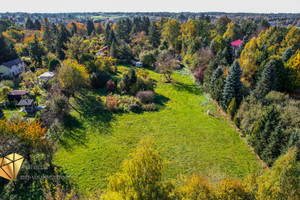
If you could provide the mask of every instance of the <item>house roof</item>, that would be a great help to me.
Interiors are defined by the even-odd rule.
[[[3,63],[2,65],[6,66],[7,67],[13,67],[11,66],[16,65],[22,62],[24,62],[19,58],[17,58],[17,59]]]
[[[52,72],[46,72],[42,74],[38,77],[38,79],[41,78],[52,78],[56,75]]]
[[[27,91],[25,90],[13,90],[7,95],[26,95],[27,93]]]
[[[18,106],[28,106],[32,105],[32,104],[34,100],[32,99],[22,99],[24,100],[20,100],[18,104]]]
[[[240,47],[240,46],[243,41],[239,39],[239,40],[234,41],[230,44],[233,46],[235,46]]]

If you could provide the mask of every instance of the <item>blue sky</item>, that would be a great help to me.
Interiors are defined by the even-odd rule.
[[[244,12],[267,13],[300,13],[300,0],[249,0],[245,1],[241,0],[183,0],[119,0],[48,0],[1,0],[0,7],[0,12],[109,12],[113,11],[120,12],[153,12],[151,11],[159,12],[163,11],[176,12],[208,12],[212,11],[225,12]]]

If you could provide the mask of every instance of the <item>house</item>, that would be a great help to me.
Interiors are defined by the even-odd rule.
[[[48,81],[55,77],[55,76],[54,72],[46,72],[42,74],[38,77],[37,78],[37,83],[40,84],[44,81]]]
[[[96,56],[104,56],[105,55],[105,51],[107,51],[108,47],[109,46],[105,46],[99,50],[96,54]]]
[[[32,99],[22,99],[24,100],[20,100],[18,104],[18,106],[23,106],[21,107],[25,106],[24,107],[27,112],[33,112],[34,110],[34,104],[33,106],[34,100]]]
[[[27,91],[25,90],[13,90],[6,96],[8,96],[8,100],[11,101],[15,101],[13,100],[20,101],[21,99],[21,97],[27,94]]]
[[[231,42],[231,44],[234,49],[238,49],[241,45],[241,44],[243,41],[239,39],[240,40],[238,40]]]
[[[16,76],[22,73],[23,72],[25,72],[25,65],[24,61],[19,58],[8,62],[6,62],[1,65],[0,66],[0,74],[1,78],[3,76],[11,77]]]

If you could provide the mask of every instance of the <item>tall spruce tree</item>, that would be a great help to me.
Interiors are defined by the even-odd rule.
[[[65,56],[65,52],[63,51],[67,50],[66,43],[68,42],[71,35],[67,29],[66,28],[64,24],[61,24],[61,29],[58,34],[58,38],[56,44],[56,50],[57,56],[60,60],[64,60]]]
[[[224,110],[227,110],[227,108],[229,104],[232,100],[234,98],[236,99],[236,103],[239,105],[242,99],[242,83],[241,81],[242,71],[239,63],[236,59],[230,68],[228,74],[229,74],[226,80],[226,81],[222,95],[221,100],[221,105]]]
[[[222,75],[223,75],[223,70],[221,66],[219,66],[213,73],[211,77],[210,84],[210,91],[213,91],[214,89],[214,84],[217,79]]]
[[[270,136],[268,139],[267,145],[265,149],[263,151],[261,156],[264,161],[270,166],[273,164],[276,159],[280,156],[282,148],[282,140],[283,136],[282,127],[280,123],[276,126],[276,127],[274,131],[272,131]]]
[[[51,26],[47,18],[45,18],[44,21],[44,29],[42,37],[42,41],[43,41],[46,47],[49,51],[54,52],[54,34],[51,29]]]
[[[17,58],[18,56],[15,51],[13,47],[13,43],[9,44],[2,35],[0,32],[0,65],[4,62],[6,62]]]
[[[226,40],[226,45],[223,51],[223,55],[225,56],[227,63],[227,65],[231,65],[233,62],[234,57],[233,53],[233,49],[231,44],[231,40],[228,38],[224,39]]]
[[[270,91],[278,89],[277,88],[277,80],[275,63],[272,59],[265,67],[262,73],[261,77],[258,82],[253,92],[254,96],[259,99],[260,99],[267,95]]]
[[[211,77],[214,72],[218,67],[218,62],[216,59],[214,60],[209,64],[204,73],[204,81],[203,85],[205,90],[208,92],[209,92],[210,86]]]
[[[291,47],[288,47],[284,52],[283,57],[282,55],[282,59],[285,63],[286,62],[290,59],[293,54]]]
[[[95,29],[95,27],[93,21],[89,19],[88,21],[87,19],[87,33],[89,37]]]
[[[152,45],[154,48],[158,48],[160,44],[160,35],[161,37],[158,26],[153,22],[153,24],[152,22],[149,30],[149,41]]]
[[[29,53],[32,61],[33,61],[41,65],[42,63],[42,56],[44,52],[43,53],[43,49],[36,35],[34,35],[34,41],[30,44],[30,48]]]
[[[255,126],[253,131],[251,134],[251,139],[252,145],[258,155],[262,156],[262,154],[265,149],[268,145],[269,143],[269,139],[272,133],[273,132],[274,132],[276,128],[279,123],[279,118],[280,114],[275,105],[270,105],[267,109],[266,111],[258,121]]]
[[[33,21],[29,18],[28,17],[25,23],[25,28],[28,29],[33,30],[35,27]]]
[[[35,19],[34,25],[34,29],[37,30],[39,30],[40,32],[41,28],[41,24],[39,20],[37,19]]]

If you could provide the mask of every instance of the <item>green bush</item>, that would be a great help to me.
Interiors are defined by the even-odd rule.
[[[237,127],[240,128],[240,124],[241,120],[240,118],[236,116],[235,118],[234,116],[234,122]]]
[[[233,98],[228,107],[227,110],[228,115],[231,117],[232,120],[235,115],[238,109],[238,106],[236,102],[235,98]]]
[[[109,76],[106,72],[102,71],[98,71],[94,73],[92,73],[92,75],[90,77],[91,86],[95,89],[105,88],[103,87],[105,87],[107,82],[109,78]]]
[[[60,64],[59,60],[54,58],[55,59],[52,59],[49,61],[48,68],[49,71],[55,71],[55,70]]]

